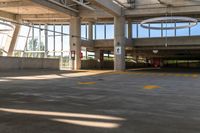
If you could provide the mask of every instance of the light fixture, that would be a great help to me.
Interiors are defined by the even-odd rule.
[[[155,54],[156,54],[160,51],[156,50],[151,51]]]
[[[171,16],[169,17],[160,17],[152,18],[145,20],[141,22],[141,27],[148,29],[157,30],[166,30],[179,29],[190,28],[197,25],[198,24],[198,20],[194,18],[189,17],[175,16]],[[188,22],[188,24],[179,26],[163,27],[160,26],[160,27],[149,25],[152,23],[158,23],[160,22],[168,23],[177,22],[175,23],[180,22]]]

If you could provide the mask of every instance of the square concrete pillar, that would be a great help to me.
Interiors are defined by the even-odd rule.
[[[70,65],[73,71],[74,70],[79,70],[81,67],[81,21],[80,17],[72,17],[70,21],[70,49],[71,53],[70,51],[71,55],[73,51],[75,54],[75,58],[73,58],[75,59],[71,58]]]
[[[90,22],[88,24],[88,30],[89,28],[88,33],[88,38],[90,41],[93,40],[93,24],[94,23]]]
[[[132,20],[130,18],[128,21],[128,39],[130,39],[131,41],[132,37],[132,33],[133,35],[132,30]]]
[[[121,17],[114,17],[114,24],[115,30],[114,47],[114,53],[115,57],[114,58],[114,70],[117,71],[124,71],[125,69],[125,17],[123,16],[119,16]]]

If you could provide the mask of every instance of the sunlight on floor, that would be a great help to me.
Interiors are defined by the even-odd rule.
[[[66,78],[70,77],[68,78],[74,77],[78,77],[89,76],[101,74],[108,73],[111,71],[99,71],[101,70],[97,71],[92,70],[90,71],[77,72],[71,73],[66,73],[68,72],[61,74],[55,74],[43,75],[27,76],[21,76],[11,77],[7,77],[1,78],[2,82],[4,79],[4,81],[9,80],[41,80],[56,79]]]
[[[120,124],[109,122],[100,122],[92,121],[78,120],[64,119],[51,119],[54,121],[65,123],[77,125],[84,126],[92,127],[105,128],[116,128],[120,127]]]
[[[74,113],[70,113],[58,112],[42,111],[28,110],[16,109],[0,108],[0,111],[13,113],[24,114],[40,115],[53,116],[71,117],[82,118],[98,119],[107,120],[125,120],[125,119],[118,117],[109,116],[103,115],[98,115],[88,114]]]
[[[76,113],[72,113],[56,112],[44,111],[28,110],[16,109],[0,108],[0,111],[10,113],[22,114],[31,115],[45,116],[60,117],[65,117],[63,118],[47,118],[53,121],[65,123],[77,125],[84,126],[92,127],[105,128],[116,128],[120,127],[119,121],[125,121],[126,119],[120,117],[108,116],[104,115],[86,114]],[[108,121],[112,121],[113,122],[108,122]],[[74,118],[75,120],[72,119]],[[104,120],[105,122],[102,121]],[[78,120],[79,119],[81,120]],[[89,120],[90,119],[92,120]]]

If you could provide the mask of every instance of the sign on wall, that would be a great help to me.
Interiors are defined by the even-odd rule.
[[[116,55],[121,55],[122,50],[121,52],[121,46],[117,46],[116,48],[115,46],[115,51]]]

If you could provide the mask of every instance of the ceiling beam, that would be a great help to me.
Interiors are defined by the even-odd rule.
[[[140,9],[128,10],[125,11],[125,15],[128,17],[140,17],[155,16],[166,15],[167,11],[171,16],[171,14],[178,15],[182,15],[199,14],[200,12],[200,7],[199,5],[195,6],[195,5],[193,6],[179,6],[175,7],[175,6],[170,8],[170,9],[167,10],[166,8],[150,8],[146,9],[144,8]]]
[[[103,9],[104,10],[114,16],[121,16],[122,14],[122,8],[116,4],[111,1],[113,0],[87,0],[96,6]]]
[[[9,1],[5,2],[0,2],[0,8],[5,8],[10,7],[8,8],[15,7],[19,7],[26,6],[30,6],[31,5],[30,1],[12,1],[8,2]]]
[[[3,12],[5,11],[0,11],[0,18],[4,19],[5,20],[16,21],[16,15],[11,13]]]
[[[70,10],[70,8],[68,6],[61,3],[59,4],[54,4],[56,3],[60,3],[54,0],[56,2],[54,3],[48,0],[30,0],[33,2],[44,7],[49,8],[47,9],[51,10],[64,13],[65,14],[72,16],[78,16],[78,13],[74,11]]]

